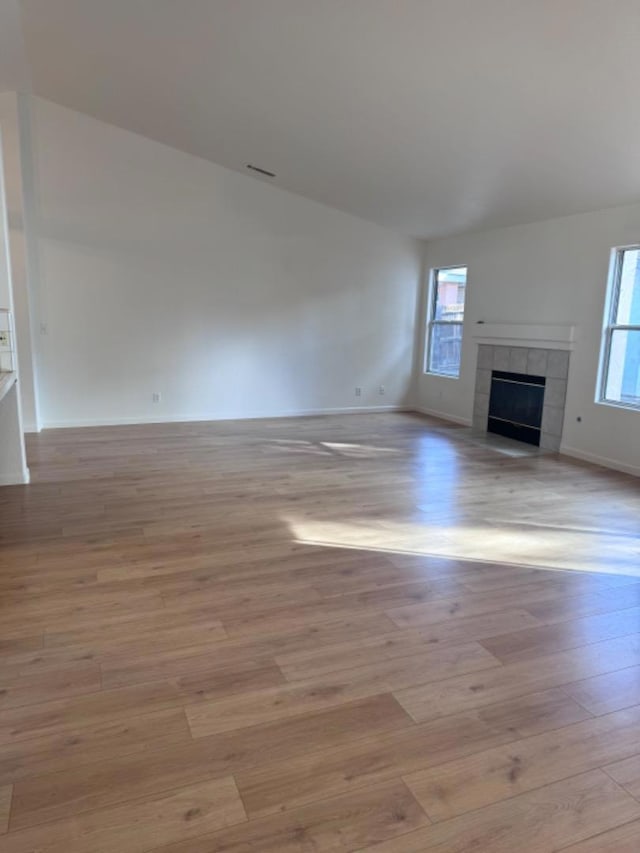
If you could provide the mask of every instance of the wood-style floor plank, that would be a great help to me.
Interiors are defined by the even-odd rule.
[[[461,644],[508,631],[516,626],[523,627],[538,622],[526,612],[517,610],[497,613],[486,616],[455,620],[429,630],[416,630],[400,631],[333,645],[324,648],[280,654],[274,658],[288,679],[293,680],[321,676],[339,670],[420,652],[436,646]]]
[[[12,785],[7,785],[5,786],[0,786],[0,834],[6,833],[8,829],[9,824],[12,796]]]
[[[640,724],[640,706],[628,710],[574,724],[558,730],[514,742],[505,747],[496,747],[435,768],[410,774],[403,777],[416,797],[433,821],[441,821],[519,794],[604,765],[632,755],[638,750],[638,731]]]
[[[640,848],[640,819],[625,824],[616,828],[597,835],[583,842],[562,848],[563,853],[636,853]]]
[[[416,728],[411,720],[390,695],[386,694],[346,705],[324,712],[198,739],[187,742],[180,740],[168,747],[159,739],[153,746],[115,758],[105,755],[103,760],[29,777],[15,783],[12,827],[22,827],[113,804],[210,779],[224,777],[277,760],[287,762],[307,753],[348,746],[362,739],[379,738],[391,732],[399,734],[408,728]]]
[[[272,659],[281,654],[298,653],[315,650],[320,651],[325,647],[361,639],[377,638],[398,633],[396,626],[384,616],[367,616],[341,621],[299,628],[282,633],[262,635],[258,638],[243,638],[193,646],[179,646],[172,650],[148,651],[138,654],[135,648],[124,649],[112,646],[105,650],[100,656],[104,687],[115,687],[141,683],[145,681],[170,680],[186,673],[200,672],[213,666],[233,666],[249,661],[261,661]]]
[[[142,853],[154,847],[169,844],[178,839],[196,837],[223,827],[246,822],[246,815],[232,778],[225,778],[196,785],[185,787],[155,799],[133,800],[126,804],[12,832],[3,839],[3,853],[67,853],[71,850],[78,853]]]
[[[296,652],[276,656],[275,661],[289,681],[302,680],[324,676],[343,669],[348,669],[423,653],[429,651],[429,644],[416,632],[407,631],[394,633],[330,646],[325,649],[303,652]]]
[[[485,853],[553,853],[588,837],[637,818],[640,814],[640,805],[601,771],[596,770],[539,789],[415,832],[399,840],[363,849],[362,853],[406,853],[468,853],[475,850]]]
[[[315,853],[345,853],[394,839],[400,844],[407,833],[430,822],[402,781],[396,781],[379,786],[363,789],[342,797],[323,800],[294,811],[256,820],[186,842],[171,844],[161,848],[162,853],[266,853],[290,853],[308,851]]]
[[[1,677],[3,686],[0,692],[0,710],[32,705],[57,699],[99,691],[102,687],[100,666],[86,662],[80,663],[58,668],[49,672],[38,671],[28,674],[3,673]]]
[[[570,684],[575,681],[601,674],[606,675],[605,682],[619,678],[623,682],[622,693],[627,698],[632,698],[634,679],[620,674],[628,667],[633,667],[636,680],[640,666],[633,666],[640,661],[640,633],[588,645],[587,650],[575,649],[541,657],[534,660],[497,667],[477,675],[466,675],[442,679],[432,686],[423,685],[396,690],[394,694],[417,722],[512,698],[531,692]],[[606,699],[600,698],[600,714],[617,708],[604,707]],[[572,696],[580,691],[567,688]],[[574,697],[581,705],[581,694]],[[628,701],[629,706],[639,702]],[[602,697],[598,690],[595,695]]]
[[[71,628],[45,633],[44,643],[47,648],[69,648],[73,651],[82,650],[95,656],[118,654],[136,656],[163,650],[167,651],[225,640],[227,635],[219,620],[213,619],[207,614],[195,612],[185,612],[173,614],[163,607],[145,620],[144,614],[134,620],[102,622],[98,620]]]
[[[640,608],[632,607],[627,609],[554,624],[528,628],[524,625],[512,633],[505,633],[489,638],[479,638],[484,646],[503,663],[509,663],[532,659],[564,649],[580,647],[596,642],[639,632],[640,624]]]
[[[267,814],[327,796],[339,791],[346,791],[397,777],[420,769],[437,766],[461,757],[481,752],[489,747],[512,742],[531,734],[562,727],[585,718],[586,712],[558,691],[549,691],[477,711],[447,717],[405,729],[318,752],[311,749],[298,756],[289,756],[285,761],[279,756],[248,768],[238,768],[235,776],[249,816]]]
[[[622,786],[633,796],[640,801],[640,744],[637,745],[637,753],[629,758],[620,760],[609,765],[604,766],[604,770],[617,782]]]
[[[0,655],[32,651],[43,648],[43,639],[42,635],[30,637],[22,637],[14,639],[0,639]]]
[[[423,684],[440,679],[451,673],[468,673],[495,668],[497,661],[476,642],[463,645],[453,646],[335,672],[330,676],[291,683],[284,686],[230,696],[213,702],[202,702],[185,707],[194,738],[212,734],[338,706],[343,703],[398,689],[417,682]]]
[[[477,616],[452,618],[444,622],[438,622],[431,626],[423,626],[415,630],[430,644],[462,643],[468,641],[480,641],[518,630],[537,626],[541,623],[525,610],[515,609],[503,610]]]
[[[577,582],[570,578],[568,584],[551,575],[549,579],[522,586],[448,597],[440,597],[431,601],[387,609],[388,616],[401,628],[416,628],[437,623],[455,617],[477,616],[510,608],[523,608],[544,624],[567,620],[579,616],[610,612],[640,605],[640,584],[633,584],[619,588],[601,590],[584,594],[572,594],[572,587]]]
[[[621,668],[613,672],[609,672],[566,685],[564,690],[594,715],[604,714],[635,705],[640,703],[640,665]]]
[[[52,773],[76,772],[83,764],[102,763],[117,756],[140,754],[150,751],[162,744],[166,747],[178,743],[186,745],[192,741],[183,707],[163,711],[132,717],[112,719],[108,716],[99,723],[84,727],[81,719],[67,732],[22,740],[0,745],[0,784],[32,777],[46,776]]]
[[[182,705],[181,693],[176,686],[168,682],[154,682],[148,684],[106,691],[100,691],[69,699],[49,701],[23,707],[0,711],[0,744],[67,732],[72,732],[77,729],[163,709]]]
[[[41,647],[34,650],[7,652],[1,655],[2,681],[6,683],[36,674],[46,676],[61,669],[85,666],[97,665],[94,654],[82,648],[45,649]]]
[[[638,565],[640,490],[632,478],[420,416],[386,413],[291,419],[54,430],[26,437],[32,484],[0,489],[0,849],[9,853],[341,853],[425,850],[542,853],[563,848],[635,851],[640,814],[636,706],[640,705],[640,569]]]
[[[577,595],[572,601],[565,597],[549,598],[525,604],[527,610],[546,624],[570,620],[591,615],[604,614],[628,608],[640,606],[640,585],[635,583],[628,586],[605,589],[594,592]]]

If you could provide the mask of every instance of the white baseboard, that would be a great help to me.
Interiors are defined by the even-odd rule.
[[[231,415],[221,417],[213,414],[205,415],[178,415],[172,416],[120,418],[116,419],[83,419],[64,421],[48,421],[43,425],[43,429],[76,428],[168,423],[212,422],[234,420],[249,420],[290,418],[345,414],[366,414],[390,412],[410,412],[416,409],[412,406],[387,405],[389,406],[367,406],[285,411],[279,413],[265,412]]]
[[[21,471],[14,473],[6,473],[0,476],[0,486],[24,485],[30,483],[30,473],[28,468],[26,468]]]
[[[640,477],[640,467],[624,463],[614,459],[593,454],[588,453],[566,445],[561,445],[559,453],[574,458],[614,470]]]
[[[464,426],[472,426],[472,420],[467,418],[463,418],[446,413],[414,405],[413,410],[419,413]]]

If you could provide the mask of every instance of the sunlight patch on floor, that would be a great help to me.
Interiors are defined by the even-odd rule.
[[[592,529],[541,525],[517,525],[512,522],[479,524],[433,525],[422,523],[404,523],[385,520],[359,520],[337,521],[288,516],[284,518],[296,542],[320,546],[347,548],[419,555],[543,568],[631,575],[640,577],[640,547],[638,539]]]
[[[388,448],[359,443],[351,443],[328,441],[286,440],[272,439],[267,444],[283,452],[295,453],[311,455],[342,456],[353,458],[372,458],[382,455],[393,455],[402,452],[395,448]]]

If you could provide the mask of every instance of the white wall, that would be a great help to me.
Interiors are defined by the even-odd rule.
[[[422,245],[379,227],[51,103],[30,98],[30,112],[40,317],[48,332],[40,340],[40,397],[43,426],[162,420],[261,416],[356,407],[407,405],[411,392],[415,313],[419,287]],[[159,405],[151,402],[154,391],[163,395]],[[362,386],[362,397],[354,397],[355,386]]]
[[[26,460],[20,412],[20,403],[18,395],[18,386],[14,384],[12,388],[0,400],[0,486],[29,483],[29,471],[26,464]]]
[[[458,380],[425,375],[422,370],[423,351],[420,356],[417,397],[419,407],[467,422],[471,421],[477,352],[473,334],[477,321],[493,322],[574,324],[577,328],[577,340],[571,357],[562,451],[576,456],[640,474],[640,413],[594,403],[595,397],[608,269],[612,247],[640,242],[640,204],[439,240],[428,243],[426,264],[431,267],[461,264],[469,267],[461,375]],[[423,297],[422,326],[425,307]]]
[[[27,233],[29,215],[24,183],[25,172],[24,153],[22,142],[20,111],[22,97],[12,93],[0,93],[0,133],[2,137],[6,199],[9,230],[9,239],[18,361],[19,386],[23,420],[25,432],[39,431],[39,419],[36,372],[36,353],[34,348],[37,338],[34,332],[38,325],[36,301],[33,294],[34,276],[29,274],[28,256],[30,239]]]
[[[0,387],[0,485],[28,482],[29,476],[26,460],[20,403],[17,386],[13,384],[5,395]],[[13,297],[11,258],[4,174],[3,155],[4,142],[2,124],[0,124],[0,308],[7,310],[15,317]],[[14,379],[13,374],[17,373],[15,353],[11,360],[13,369],[9,375],[13,383]],[[6,389],[6,374],[2,374],[3,384]]]

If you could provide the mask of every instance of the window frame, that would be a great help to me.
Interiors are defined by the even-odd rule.
[[[468,264],[451,264],[451,265],[431,267],[429,277],[428,297],[426,322],[425,347],[423,369],[424,374],[443,378],[456,380],[460,378],[462,362],[462,343],[464,336],[464,317],[466,313],[466,297],[469,274]],[[438,285],[438,273],[456,269],[465,269],[466,273],[465,280],[465,297],[463,305],[463,321],[441,320],[435,320],[437,305]],[[430,358],[433,330],[434,326],[461,326],[461,347],[460,360],[456,374],[442,372],[433,369],[430,364]]]
[[[640,243],[636,243],[613,248],[610,256],[609,273],[607,285],[607,295],[605,305],[601,349],[600,366],[595,403],[625,409],[631,411],[640,411],[640,403],[631,403],[607,398],[606,391],[608,382],[613,336],[614,331],[636,331],[640,333],[640,324],[619,324],[615,322],[618,312],[624,255],[628,251],[640,251]]]

